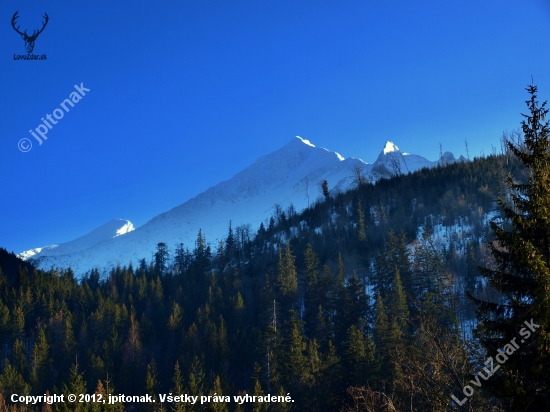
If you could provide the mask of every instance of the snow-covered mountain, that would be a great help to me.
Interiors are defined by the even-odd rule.
[[[320,197],[319,183],[326,178],[332,193],[349,189],[356,184],[355,171],[360,168],[365,179],[372,182],[378,179],[437,165],[438,161],[432,162],[420,156],[401,152],[395,144],[388,142],[374,163],[368,164],[359,159],[347,158],[323,148],[317,147],[298,136],[280,149],[264,156],[228,180],[220,183],[182,204],[155,217],[142,226],[134,230],[130,222],[122,220],[114,220],[86,235],[70,242],[22,252],[19,256],[25,259],[32,259],[33,263],[44,270],[53,267],[72,267],[76,275],[81,275],[95,267],[105,271],[117,265],[135,264],[142,258],[151,259],[158,243],[165,242],[172,248],[180,242],[192,250],[199,228],[214,247],[227,233],[230,220],[233,227],[250,223],[253,233],[260,223],[273,214],[276,203],[285,209],[291,202],[298,212]],[[445,160],[449,161],[455,157],[450,154]]]
[[[445,152],[441,157],[439,161],[441,165],[445,165],[457,162],[464,162],[468,160],[461,155],[457,160],[451,152]]]
[[[390,177],[401,174],[406,174],[409,172],[413,172],[424,167],[431,167],[438,163],[431,162],[423,157],[418,155],[414,155],[400,151],[396,145],[389,141],[385,144],[384,148],[373,165],[372,172],[373,179],[376,180],[382,177]]]
[[[134,230],[133,224],[129,221],[124,219],[114,219],[89,233],[74,240],[56,245],[47,246],[42,248],[36,248],[20,253],[18,256],[25,260],[32,258],[47,256],[57,256],[73,254],[89,248],[103,241],[117,237],[130,232]]]

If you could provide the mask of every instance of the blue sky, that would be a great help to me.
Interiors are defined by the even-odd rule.
[[[464,139],[468,141],[471,156],[490,153],[492,145],[498,148],[502,131],[518,128],[528,95],[524,90],[534,76],[541,100],[550,99],[550,2],[541,0],[427,1],[209,1],[27,1],[0,1],[0,109],[1,115],[0,168],[2,187],[0,222],[0,246],[14,252],[75,239],[113,218],[126,218],[138,226],[240,171],[262,155],[274,151],[298,135],[319,146],[372,163],[388,139],[405,151],[436,160],[440,146],[456,155],[465,154]],[[82,83],[91,90],[48,133],[41,146],[29,133]],[[47,54],[47,61],[15,61],[13,54],[25,54],[24,42],[9,24],[17,9],[21,30],[40,28],[44,11],[50,20],[36,42],[33,54]],[[27,154],[18,150],[18,140],[29,137],[34,145]]]

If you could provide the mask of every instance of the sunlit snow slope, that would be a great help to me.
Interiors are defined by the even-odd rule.
[[[53,245],[40,248],[33,249],[20,253],[19,256],[25,260],[31,258],[50,256],[58,256],[72,254],[85,250],[99,243],[133,231],[134,227],[130,221],[123,219],[114,219],[89,233],[74,240],[57,245]]]
[[[405,173],[438,164],[420,156],[403,153],[391,142],[387,142],[374,164],[368,164],[358,159],[350,158],[344,159],[339,153],[316,147],[307,140],[297,137],[280,149],[262,157],[227,181],[222,182],[173,209],[159,215],[135,230],[129,230],[122,236],[111,236],[113,231],[105,230],[113,221],[76,240],[55,246],[30,250],[19,254],[25,258],[31,258],[38,267],[48,269],[53,266],[64,268],[71,266],[78,277],[95,267],[104,272],[117,265],[127,265],[131,262],[135,264],[142,258],[150,260],[158,242],[166,242],[171,249],[181,242],[192,250],[199,228],[214,247],[227,233],[230,219],[234,228],[242,224],[251,224],[252,232],[256,232],[258,225],[273,213],[275,203],[286,208],[291,202],[298,211],[308,206],[308,192],[310,204],[320,196],[319,183],[325,178],[333,192],[346,190],[355,184],[354,169],[360,167],[366,179],[372,181],[399,173]]]

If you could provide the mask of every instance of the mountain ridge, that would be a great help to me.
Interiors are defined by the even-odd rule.
[[[118,265],[126,265],[130,262],[136,263],[143,258],[150,258],[158,243],[163,242],[171,245],[181,243],[189,247],[193,244],[200,228],[210,242],[217,242],[226,236],[230,219],[235,226],[256,227],[272,214],[274,205],[287,206],[292,203],[297,211],[304,209],[321,195],[318,185],[322,180],[327,180],[332,194],[352,188],[355,183],[354,169],[359,168],[365,179],[370,182],[400,174],[435,166],[443,159],[433,163],[421,156],[402,153],[396,145],[388,140],[375,162],[371,164],[351,157],[345,158],[338,153],[324,148],[317,147],[308,140],[298,136],[279,149],[261,157],[229,179],[222,181],[187,201],[154,217],[135,230],[126,230],[123,236],[105,236],[100,239],[91,235],[111,222],[73,241],[23,252],[17,255],[30,261],[39,268],[60,267],[71,267],[78,276],[97,266],[106,271]],[[129,221],[120,220],[121,226],[132,225]]]

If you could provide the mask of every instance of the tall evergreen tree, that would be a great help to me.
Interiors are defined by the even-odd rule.
[[[354,273],[349,279],[348,283],[339,295],[334,316],[334,323],[335,341],[340,346],[347,338],[348,329],[351,325],[355,325],[363,330],[366,323],[366,317],[368,306],[368,297],[365,292],[365,286]]]
[[[358,218],[356,230],[357,230],[357,237],[361,245],[364,243],[366,239],[365,226],[365,217],[364,213],[362,209],[361,201],[359,200],[357,204],[357,210]]]
[[[157,250],[154,256],[155,260],[155,269],[160,275],[164,275],[166,272],[169,259],[169,255],[168,248],[166,243],[161,242],[157,244]]]
[[[11,329],[10,320],[10,312],[8,307],[0,299],[0,338],[3,338],[9,335],[9,330]],[[2,273],[2,269],[0,267],[0,281],[5,279]]]
[[[376,310],[375,323],[373,333],[373,339],[376,346],[376,356],[378,364],[381,366],[381,379],[385,379],[387,376],[387,371],[389,363],[390,327],[388,318],[381,294],[379,291],[376,300]]]
[[[172,393],[176,396],[184,393],[183,378],[179,364],[177,361],[174,368],[174,372],[172,380],[173,385],[171,389]],[[170,408],[170,412],[185,412],[185,405],[180,402],[173,402]]]
[[[180,344],[183,339],[182,316],[182,312],[181,308],[177,302],[173,302],[172,311],[168,320],[167,327],[166,347],[168,352],[167,354],[167,358],[173,361],[173,360],[177,359],[180,352],[181,351]]]
[[[410,254],[407,248],[406,237],[404,231],[397,235],[391,229],[388,234],[388,238],[385,244],[385,249],[377,258],[375,262],[375,277],[374,282],[376,291],[379,291],[385,300],[391,288],[391,283],[395,277],[396,272],[399,271],[403,286],[406,292],[413,294],[412,272],[410,258]]]
[[[296,295],[298,286],[296,268],[294,263],[295,259],[290,249],[290,244],[286,243],[283,251],[279,247],[279,257],[277,265],[277,283],[281,296],[281,301],[283,305],[283,313],[289,310]]]
[[[344,367],[346,372],[345,376],[348,386],[367,386],[369,377],[374,360],[374,346],[369,337],[365,337],[363,333],[353,324],[348,330],[346,341],[344,343],[345,352],[343,358]]]
[[[321,299],[318,283],[319,268],[320,262],[311,245],[308,242],[304,256],[305,270],[305,287],[304,300],[305,312],[304,319],[306,332],[309,337],[313,336],[316,329],[316,322],[319,306],[321,303]]]
[[[11,399],[12,394],[26,395],[30,395],[30,387],[25,381],[23,377],[17,370],[14,366],[13,367],[6,358],[4,361],[4,369],[2,374],[0,374],[0,391],[7,399]]]
[[[11,358],[11,362],[17,371],[23,376],[27,376],[27,365],[26,348],[21,340],[17,339],[14,343],[12,349]]]
[[[407,304],[407,297],[402,285],[399,271],[397,271],[392,284],[392,289],[387,300],[387,309],[392,321],[394,321],[403,334],[408,329],[408,325],[410,313]]]
[[[104,381],[98,380],[96,388],[95,393],[102,395],[102,400],[106,400],[104,404],[99,402],[91,404],[91,411],[96,412],[124,412],[124,404],[119,402],[109,404],[109,395],[116,393],[108,378]]]
[[[191,365],[189,373],[188,384],[188,393],[199,397],[204,395],[205,387],[205,374],[204,374],[201,362],[196,356]],[[195,404],[190,406],[189,411],[197,411],[202,410],[201,405]]]
[[[251,411],[254,412],[267,412],[268,408],[268,403],[258,402],[254,402]],[[254,387],[253,396],[261,396],[263,397],[265,395],[260,383],[259,379],[256,378],[254,381]]]
[[[307,361],[306,359],[307,367],[305,377],[305,384],[306,386],[304,399],[305,399],[309,410],[320,410],[321,406],[319,403],[319,396],[322,389],[320,386],[321,380],[321,374],[323,366],[319,351],[319,346],[316,340],[312,338],[307,345]]]
[[[194,258],[193,265],[195,269],[195,279],[204,279],[204,273],[210,269],[211,252],[210,247],[206,242],[206,239],[201,229],[199,229],[193,255]]]
[[[504,348],[507,357],[506,364],[502,366],[501,371],[483,384],[494,395],[508,401],[510,410],[547,410],[550,406],[550,294],[550,136],[549,122],[544,122],[548,112],[545,101],[540,107],[536,99],[537,87],[533,85],[526,87],[531,98],[526,102],[530,112],[522,122],[524,141],[520,144],[508,141],[507,146],[510,151],[530,171],[526,181],[519,183],[508,176],[509,201],[499,200],[504,224],[490,223],[496,239],[490,244],[495,266],[480,269],[482,275],[500,294],[501,300],[491,302],[474,299],[478,306],[479,324],[477,330],[477,335],[490,356],[494,356]],[[510,342],[514,339],[520,340],[517,351]]]
[[[225,243],[226,245],[226,250],[230,261],[234,254],[236,246],[236,242],[235,237],[233,233],[232,227],[232,223],[230,220],[229,224],[228,235]]]
[[[476,279],[479,275],[477,268],[476,258],[475,253],[474,247],[471,243],[467,245],[466,252],[466,264],[465,283],[465,287],[467,291],[473,292],[476,287]]]
[[[286,386],[290,390],[298,391],[302,382],[306,379],[307,372],[307,361],[305,353],[307,346],[302,334],[302,326],[295,311],[291,311],[291,318],[284,326],[284,334],[283,345],[281,345],[283,361],[283,375],[285,379]]]
[[[425,230],[422,235],[422,239],[417,247],[415,247],[414,258],[414,295],[419,298],[428,293],[436,293],[439,289],[439,283],[443,279],[445,269],[443,259],[440,252],[435,247],[431,237],[429,235],[428,231]]]
[[[49,354],[50,347],[47,341],[45,330],[43,327],[39,332],[37,339],[31,353],[31,380],[33,389],[40,392],[47,388],[48,381],[51,361]]]
[[[321,181],[320,185],[323,196],[324,196],[325,200],[328,200],[330,196],[330,194],[328,186],[328,181],[325,179]]]
[[[77,360],[70,368],[70,380],[69,385],[63,384],[63,392],[66,400],[69,394],[75,394],[77,401],[73,403],[67,402],[56,403],[55,406],[56,411],[63,412],[87,412],[92,405],[85,402],[78,402],[79,394],[86,394],[87,390],[86,383],[83,377],[84,373],[79,373],[79,365]]]
[[[145,393],[149,395],[158,403],[157,395],[160,391],[160,384],[158,380],[158,374],[157,367],[155,359],[151,359],[153,360],[148,364],[147,369],[145,380]],[[148,405],[148,410],[154,410],[154,405]]]
[[[212,401],[207,404],[206,410],[209,412],[228,412],[228,406],[226,402],[216,402]],[[215,396],[221,397],[224,396],[220,376],[216,376],[214,380],[213,386],[210,392],[213,400]]]
[[[184,247],[183,243],[180,243],[176,246],[175,257],[174,259],[176,268],[176,273],[182,273],[188,268],[190,261],[190,253]]]

